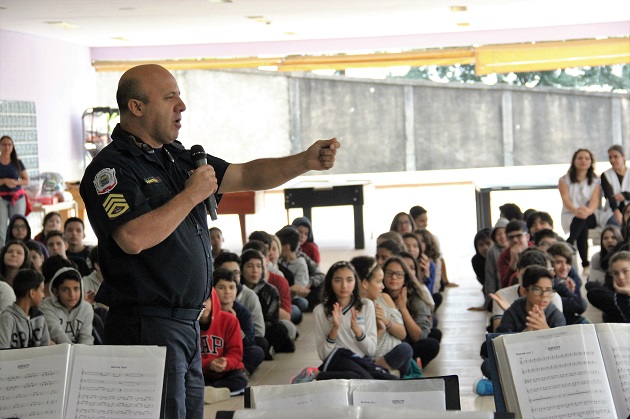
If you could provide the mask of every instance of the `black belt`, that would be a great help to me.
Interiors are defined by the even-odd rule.
[[[153,317],[170,318],[182,320],[193,320],[198,321],[202,314],[205,307],[195,308],[181,308],[173,307],[151,306],[137,306],[129,309],[120,307],[115,308],[113,311],[127,314]]]

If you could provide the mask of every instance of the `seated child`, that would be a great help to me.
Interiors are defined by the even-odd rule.
[[[375,258],[378,264],[382,267],[391,257],[399,255],[403,251],[404,247],[398,245],[395,241],[391,240],[386,240],[377,245],[376,253]]]
[[[566,243],[557,243],[548,248],[547,253],[553,258],[554,276],[554,289],[562,300],[562,311],[568,325],[575,324],[584,324],[589,323],[582,315],[587,307],[586,301],[581,296],[579,290],[581,286],[581,281],[577,274],[573,280],[569,274],[572,267],[572,263],[573,253]]]
[[[214,269],[225,268],[233,273],[237,282],[237,291],[236,300],[250,312],[255,331],[255,337],[256,345],[260,347],[265,353],[265,359],[269,360],[273,359],[273,355],[269,351],[270,348],[269,343],[265,337],[266,331],[264,318],[260,302],[256,293],[241,283],[241,260],[239,256],[234,253],[226,252],[222,252],[217,258],[214,263]]]
[[[44,254],[45,247],[41,247],[44,245],[36,241],[32,240],[26,243],[26,247],[28,248],[31,262],[31,268],[35,270],[40,273],[42,273],[42,265],[46,257],[47,251]]]
[[[494,332],[501,322],[505,310],[517,299],[526,295],[526,289],[521,285],[522,275],[527,267],[534,265],[551,268],[551,261],[545,253],[533,247],[525,250],[519,255],[517,265],[517,279],[518,283],[509,287],[501,289],[495,293],[489,295],[494,301],[492,312],[491,325],[490,330]],[[552,301],[557,308],[562,312],[562,300],[555,292],[552,296]]]
[[[297,253],[299,245],[299,232],[292,226],[284,227],[276,233],[281,245],[280,254],[278,261],[278,265],[287,269],[293,274],[293,283],[290,287],[292,298],[292,303],[299,308],[301,312],[307,311],[309,307],[309,302],[307,298],[311,291],[310,279],[306,259],[298,257]]]
[[[247,379],[243,371],[243,345],[241,335],[241,330],[238,320],[234,314],[222,310],[219,299],[214,289],[205,304],[205,308],[199,320],[202,364],[202,369],[205,385],[217,388],[228,388],[230,392],[241,392],[247,385]]]
[[[316,306],[313,312],[316,344],[318,354],[323,363],[319,368],[319,372],[314,372],[311,377],[319,380],[340,378],[351,379],[396,379],[382,368],[375,365],[371,359],[376,350],[377,342],[377,330],[374,304],[369,299],[361,299],[359,293],[359,278],[351,264],[344,261],[333,264],[326,275],[323,287],[322,303]]]
[[[4,281],[0,279],[0,313],[8,307],[12,305],[16,301],[16,297],[13,289],[11,285]]]
[[[13,288],[17,299],[0,314],[0,349],[13,349],[31,347],[46,346],[50,345],[50,337],[45,316],[38,308],[44,298],[44,279],[42,275],[32,269],[24,269],[19,271],[14,279]]]
[[[321,259],[319,249],[317,245],[314,242],[312,227],[310,220],[306,217],[299,217],[292,221],[292,225],[297,228],[300,235],[299,245],[302,252],[309,256],[315,263],[319,264]]]
[[[611,271],[613,279],[614,292],[612,295],[612,302],[617,312],[612,316],[618,318],[625,323],[630,323],[630,252],[626,251],[620,251],[611,258],[610,261]]]
[[[265,274],[264,268],[265,264],[264,256],[260,252],[250,249],[243,252],[241,256],[241,283],[255,292],[259,299],[265,323],[265,337],[276,352],[294,352],[295,346],[293,342],[289,337],[289,333],[286,326],[281,322],[279,317],[280,303],[280,297],[277,289],[264,280]]]
[[[79,269],[80,273],[85,276],[89,274],[93,269],[89,262],[89,254],[91,247],[84,244],[85,234],[85,226],[83,220],[77,217],[69,217],[64,224],[64,237],[68,245],[65,253],[68,259],[75,261],[83,270]]]
[[[46,246],[46,238],[47,234],[51,231],[60,231],[62,227],[62,221],[61,214],[58,212],[52,211],[54,212],[49,212],[44,216],[42,224],[43,228],[41,232],[36,235],[33,239],[42,243]]]
[[[91,271],[88,267],[86,261],[80,258],[76,258],[70,259],[67,254],[68,244],[63,233],[57,230],[53,230],[48,233],[46,237],[46,245],[50,256],[58,255],[75,263],[81,275],[88,275]]]
[[[486,259],[489,250],[492,245],[491,234],[491,229],[485,228],[477,232],[474,238],[474,247],[476,252],[471,261],[472,267],[476,275],[477,280],[481,285],[483,294],[486,274],[485,271]],[[468,310],[475,311],[486,311],[485,303],[479,306],[469,307]]]
[[[290,340],[295,340],[297,334],[297,330],[293,321],[292,316],[293,311],[292,300],[288,281],[281,275],[271,272],[268,268],[270,264],[269,249],[264,243],[258,240],[251,240],[243,246],[243,252],[250,249],[256,250],[262,254],[265,259],[266,264],[264,268],[265,277],[265,281],[276,288],[280,297],[280,304],[279,315],[280,321],[288,328]],[[297,307],[295,308],[301,321],[301,313]]]
[[[211,227],[209,230],[210,239],[213,259],[215,259],[222,252],[227,251],[223,248],[224,238],[222,232],[218,227]]]
[[[379,245],[385,241],[389,240],[393,240],[401,249],[404,248],[404,244],[403,239],[401,234],[395,231],[389,231],[379,235],[376,240],[376,245],[378,246]]]
[[[236,316],[239,322],[242,333],[242,341],[243,355],[242,360],[245,368],[249,374],[253,374],[256,369],[263,361],[265,357],[265,353],[261,347],[257,346],[255,338],[255,331],[250,312],[243,306],[236,301],[237,287],[239,284],[234,273],[224,268],[220,268],[213,271],[214,290],[221,305],[221,309]]]
[[[45,314],[47,323],[49,328],[60,325],[72,343],[90,344],[94,344],[94,338],[92,334],[94,311],[91,305],[84,301],[83,294],[82,279],[81,275],[75,268],[65,267],[58,270],[50,281],[50,288],[51,296],[47,298],[42,302],[41,309]]]
[[[505,312],[498,328],[496,332],[503,333],[514,333],[526,331],[541,330],[567,325],[565,319],[561,312],[551,302],[551,298],[555,292],[553,285],[553,280],[550,273],[545,267],[539,266],[530,266],[525,269],[522,276],[522,285],[525,290],[525,297],[520,298],[514,302]]]

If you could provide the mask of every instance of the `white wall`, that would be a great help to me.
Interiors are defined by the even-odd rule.
[[[0,31],[0,100],[20,100],[36,102],[38,149],[40,172],[48,171],[61,173],[65,180],[78,180],[82,175],[83,171],[81,115],[86,108],[100,105],[94,102],[96,97],[95,72],[91,65],[89,48],[9,31]]]

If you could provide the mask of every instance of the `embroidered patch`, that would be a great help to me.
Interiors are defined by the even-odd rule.
[[[115,169],[111,168],[104,168],[97,173],[93,181],[96,191],[98,195],[102,195],[110,192],[117,184]]]
[[[103,208],[104,207],[109,219],[115,219],[129,210],[129,206],[126,200],[122,194],[110,194],[107,198],[103,204]]]
[[[144,179],[145,183],[145,184],[149,184],[158,183],[162,182],[162,181],[160,177],[149,177]]]

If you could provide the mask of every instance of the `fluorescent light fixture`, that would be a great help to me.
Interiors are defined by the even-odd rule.
[[[209,2],[214,3],[231,3],[234,1],[230,0],[208,0]]]
[[[466,12],[467,10],[467,6],[451,6],[448,8],[452,11],[450,12]]]
[[[45,23],[53,26],[65,29],[77,29],[81,27],[78,25],[63,21],[46,21]]]
[[[461,22],[456,24],[458,25],[456,26],[462,27],[466,27],[470,26],[470,23],[468,22]]]

